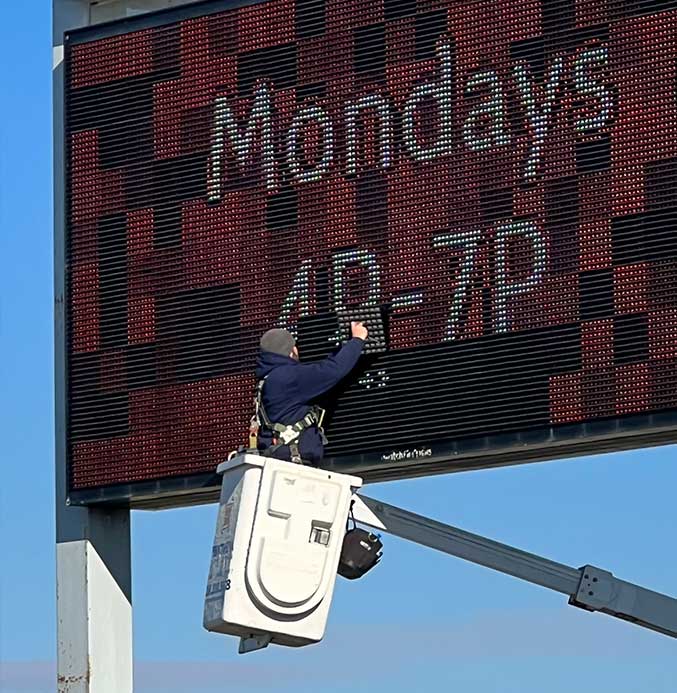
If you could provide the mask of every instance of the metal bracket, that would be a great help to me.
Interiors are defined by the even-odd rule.
[[[569,604],[591,611],[598,611],[609,605],[613,600],[613,587],[615,580],[614,576],[608,571],[603,570],[587,565],[581,568],[581,579],[576,594],[571,596],[569,600]]]
[[[672,637],[677,637],[677,599],[616,578],[612,573],[587,564],[581,569],[581,580],[575,595],[570,596],[569,604],[591,611],[597,611],[626,620],[641,626]]]
[[[263,633],[261,634],[253,634],[248,637],[241,637],[238,652],[240,654],[244,654],[266,648],[272,642],[272,635],[269,633]]]

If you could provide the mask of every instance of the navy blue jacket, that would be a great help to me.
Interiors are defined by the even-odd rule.
[[[272,423],[293,424],[302,419],[308,412],[313,400],[333,387],[353,369],[359,359],[364,343],[360,338],[352,338],[336,353],[321,361],[310,363],[301,363],[295,359],[266,351],[260,352],[256,368],[257,380],[266,379],[263,389],[263,404],[269,419]],[[323,458],[323,446],[319,432],[314,425],[301,433],[299,444],[300,455],[303,459],[316,464]],[[262,429],[259,435],[259,450],[263,450],[272,444],[272,437],[269,431]],[[289,446],[282,446],[274,453],[275,457],[290,460]]]

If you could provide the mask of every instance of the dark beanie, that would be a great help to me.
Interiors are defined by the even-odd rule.
[[[295,344],[295,340],[291,333],[285,329],[277,328],[269,329],[260,339],[260,350],[270,352],[287,357],[290,355]]]

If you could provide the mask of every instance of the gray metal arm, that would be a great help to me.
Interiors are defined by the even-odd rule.
[[[353,510],[356,521],[414,542],[568,595],[570,604],[591,611],[600,611],[672,637],[677,637],[677,599],[655,592],[616,578],[609,572],[587,565],[579,569],[570,567],[402,509],[361,495],[356,495]]]

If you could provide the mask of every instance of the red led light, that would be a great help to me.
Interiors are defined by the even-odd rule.
[[[264,329],[280,323],[297,331],[302,352],[319,359],[336,343],[335,315],[347,306],[383,306],[388,349],[337,393],[329,426],[331,456],[374,455],[423,441],[460,441],[663,410],[677,405],[677,245],[673,235],[677,205],[677,131],[675,43],[677,12],[613,8],[604,0],[577,0],[556,15],[542,0],[393,3],[359,0],[310,3],[273,0],[200,16],[168,15],[154,26],[103,38],[74,33],[66,54],[67,254],[69,381],[69,462],[74,490],[208,472],[244,441],[250,412],[257,341]]]

